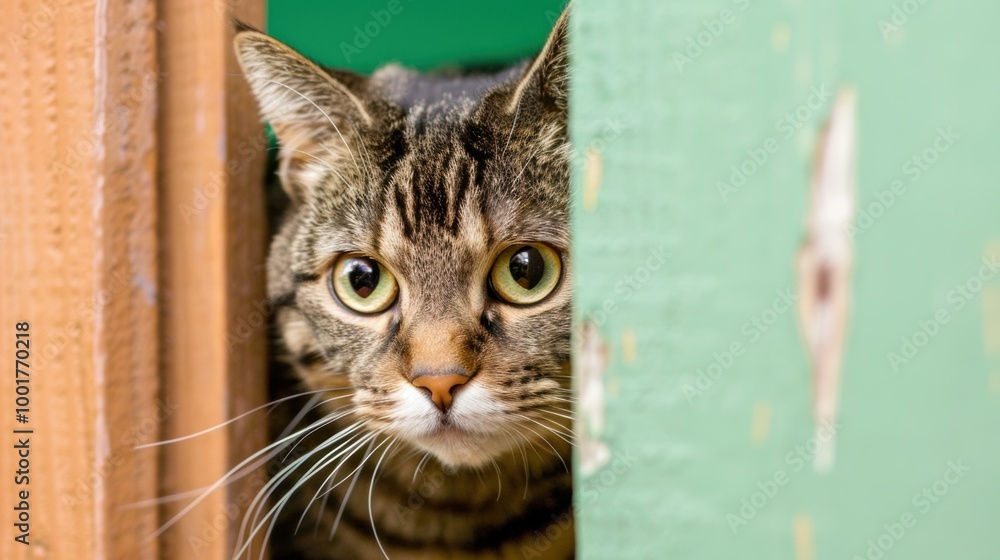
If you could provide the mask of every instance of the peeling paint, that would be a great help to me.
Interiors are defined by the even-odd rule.
[[[606,345],[602,339],[598,328],[590,323],[584,323],[581,336],[581,348],[579,352],[579,403],[580,421],[577,428],[579,432],[579,449],[580,465],[583,476],[589,476],[595,473],[610,460],[611,455],[609,447],[602,440],[605,424],[605,396],[604,377],[608,363],[608,354]]]
[[[592,212],[596,210],[598,201],[598,193],[601,186],[603,171],[603,164],[601,152],[595,148],[591,147],[584,153],[583,170],[583,205],[586,210]]]
[[[981,295],[981,300],[983,327],[983,340],[986,353],[991,356],[1000,357],[1000,287],[994,286],[984,286]],[[984,255],[987,259],[995,259],[1000,258],[1000,240],[994,239],[986,243]]]
[[[792,522],[792,529],[794,542],[795,560],[814,560],[815,556],[815,542],[813,526],[810,515],[806,513],[799,513],[794,516]]]
[[[637,349],[636,336],[635,331],[630,328],[622,329],[621,336],[622,358],[623,364],[631,364],[635,362]]]
[[[92,458],[95,472],[100,472],[101,466],[107,464],[111,454],[110,433],[106,397],[106,367],[108,353],[102,342],[106,340],[105,330],[107,326],[106,305],[98,304],[95,308],[93,343],[94,377],[93,382],[94,446]],[[96,166],[104,165],[106,159],[104,136],[106,129],[106,105],[108,97],[108,47],[107,43],[108,27],[108,0],[98,0],[94,6],[94,123],[97,125],[94,160]],[[108,521],[107,516],[107,484],[103,477],[95,477],[93,490],[92,515],[94,538],[90,552],[96,558],[107,558]],[[94,187],[93,212],[96,244],[94,258],[95,268],[94,273],[95,285],[100,286],[103,273],[99,264],[104,262],[102,243],[105,235],[103,218],[104,206],[104,175],[99,173]]]
[[[815,153],[810,202],[806,219],[806,236],[797,261],[799,318],[805,344],[809,357],[813,388],[813,412],[817,433],[825,426],[834,424],[837,415],[840,378],[849,314],[854,253],[848,227],[854,217],[856,201],[855,167],[856,157],[856,95],[852,88],[844,88],[837,95],[829,118],[820,136]],[[822,444],[814,456],[814,469],[821,473],[833,468],[835,438],[817,438]]]
[[[769,437],[770,427],[771,423],[772,409],[770,404],[765,402],[759,402],[755,404],[751,425],[751,441],[756,444],[761,444],[766,442]]]
[[[772,30],[772,49],[776,52],[783,52],[787,50],[790,42],[790,31],[788,25],[784,23],[777,23]]]

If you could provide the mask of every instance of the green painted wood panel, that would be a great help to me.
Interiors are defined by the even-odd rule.
[[[591,475],[581,468],[601,453],[584,451],[577,461],[580,558],[997,559],[1000,550],[1000,376],[1000,187],[992,166],[1000,150],[997,58],[1000,39],[992,30],[1000,5],[984,1],[876,0],[762,2],[758,0],[577,0],[572,25],[573,64],[572,131],[576,147],[574,253],[577,322],[595,324],[609,355],[593,392],[582,379],[579,405],[593,450],[606,444],[610,459]],[[812,376],[795,309],[786,304],[800,294],[793,264],[802,241],[816,138],[839,86],[853,85],[858,102],[858,191],[851,321],[842,373],[834,466],[824,475],[813,468]],[[578,345],[574,370],[596,361],[597,347]]]

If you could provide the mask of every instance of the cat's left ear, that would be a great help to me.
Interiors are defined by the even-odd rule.
[[[316,186],[311,184],[316,177],[323,176],[317,169],[331,166],[340,167],[343,175],[359,167],[354,158],[363,131],[372,125],[371,99],[360,97],[362,77],[341,71],[337,78],[291,48],[261,32],[238,24],[234,42],[237,57],[259,106],[263,119],[270,124],[281,145],[279,173],[284,187],[293,200],[299,200]],[[312,154],[320,145],[326,161],[320,163]]]
[[[333,130],[354,120],[356,124],[369,125],[372,119],[363,101],[349,88],[313,62],[282,43],[252,28],[242,27],[236,33],[234,44],[239,62],[258,102],[264,119],[271,123],[279,136],[297,133],[315,134]]]
[[[563,113],[567,111],[569,92],[569,58],[568,29],[569,15],[571,6],[567,6],[557,21],[541,52],[527,69],[520,79],[508,107],[508,111],[514,111],[525,95],[536,94],[544,105]],[[533,88],[534,92],[529,93]]]

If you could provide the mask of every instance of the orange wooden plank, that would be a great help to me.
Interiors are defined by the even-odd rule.
[[[141,540],[156,527],[156,510],[129,510],[122,507],[155,496],[157,466],[155,454],[134,452],[135,444],[156,440],[169,407],[157,406],[157,285],[155,105],[157,91],[153,2],[140,0],[21,1],[0,3],[0,116],[3,180],[0,184],[0,351],[5,370],[0,374],[0,504],[0,557],[7,559],[156,558],[156,547]],[[15,421],[15,323],[27,321],[30,344],[27,424]],[[30,428],[27,484],[17,484],[12,467],[18,464],[13,429]],[[29,492],[28,547],[18,542],[12,503],[22,490]]]
[[[206,2],[195,0],[160,0],[160,59],[165,77],[161,87],[160,126],[161,235],[163,240],[164,332],[164,398],[178,404],[178,412],[167,422],[164,439],[187,435],[217,425],[266,399],[266,318],[258,310],[264,306],[264,259],[267,240],[263,191],[263,165],[266,145],[257,111],[233,56],[231,16],[262,27],[264,12],[261,1]],[[253,418],[196,439],[163,447],[162,495],[167,496],[211,486],[236,463],[266,443],[263,418]],[[232,532],[242,518],[239,511],[261,484],[259,476],[254,482],[236,484],[216,491],[163,534],[162,558],[225,560],[232,551]],[[164,505],[161,520],[166,522],[191,502],[186,500]]]

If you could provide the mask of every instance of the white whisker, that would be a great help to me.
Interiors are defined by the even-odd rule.
[[[300,393],[278,399],[252,409],[224,422],[192,434],[162,441],[145,444],[134,447],[137,450],[160,446],[179,442],[195,438],[226,426],[263,409],[273,407],[283,402],[302,396],[330,391],[330,388]]]
[[[277,448],[278,453],[286,443],[312,427],[312,424],[283,438],[279,439],[251,455],[230,470],[214,483],[208,487],[203,493],[168,520],[150,536],[147,538],[146,543],[152,542],[166,531],[204,500],[214,491],[225,484],[228,479],[235,473],[241,470],[244,466],[275,448]]]
[[[372,510],[372,497],[377,473],[380,465],[387,452],[397,440],[393,438],[377,462],[374,469],[368,495],[368,504],[370,519],[374,537],[382,553],[386,560],[390,560],[378,536],[377,530]]]
[[[430,456],[430,451],[425,452],[423,456],[415,468],[411,484],[415,484],[416,479],[424,464]]]
[[[331,542],[336,532],[349,499],[360,477],[361,471],[358,469],[347,489],[344,497],[339,508],[328,538]],[[372,440],[365,452],[367,453],[371,450],[371,446],[374,444],[374,440]],[[329,496],[329,492],[324,495],[324,500]]]
[[[251,503],[245,516],[238,535],[237,543],[243,543],[234,557],[239,558],[248,548],[269,517],[277,518],[278,514],[297,489],[307,482],[321,468],[325,461],[329,460],[339,452],[344,447],[353,443],[350,437],[318,461],[304,474],[297,481],[281,500],[267,511],[258,524],[257,519],[268,499],[274,491],[289,475],[300,467],[314,455],[328,448],[362,425],[359,421],[347,429],[338,432],[337,436],[323,442],[315,448],[283,469],[264,486]],[[249,522],[253,527],[249,533],[245,532],[251,512],[255,512]],[[268,536],[273,526],[273,520],[267,531]],[[243,535],[247,535],[245,541]]]

